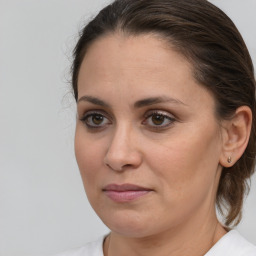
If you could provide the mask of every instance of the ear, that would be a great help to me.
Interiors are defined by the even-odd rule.
[[[234,115],[231,119],[223,121],[222,124],[222,153],[220,157],[220,164],[224,167],[231,167],[241,157],[245,150],[247,146],[249,139],[251,130],[252,120],[252,113],[251,109],[247,106],[240,106],[236,111]]]

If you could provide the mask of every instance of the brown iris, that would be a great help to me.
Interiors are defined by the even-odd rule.
[[[92,122],[96,125],[100,125],[103,121],[104,117],[101,115],[93,115],[92,118]]]
[[[163,124],[164,120],[165,120],[165,116],[157,114],[153,114],[155,115],[152,115],[152,121],[155,125],[159,125]]]

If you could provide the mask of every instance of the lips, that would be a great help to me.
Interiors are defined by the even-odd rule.
[[[103,191],[105,194],[107,196],[112,200],[116,202],[127,202],[135,200],[141,197],[146,195],[152,191],[154,190],[147,188],[139,186],[132,184],[124,184],[120,185],[114,184],[110,184],[106,186],[105,186],[103,190]]]

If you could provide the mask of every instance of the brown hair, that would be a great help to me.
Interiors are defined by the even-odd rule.
[[[220,119],[228,119],[233,115],[237,108],[244,105],[251,108],[253,116],[252,128],[248,145],[243,155],[232,167],[223,169],[216,197],[216,205],[225,218],[225,224],[229,227],[232,223],[236,225],[240,222],[244,195],[248,187],[248,180],[254,172],[256,148],[256,124],[255,81],[252,61],[246,46],[239,32],[231,20],[217,7],[205,0],[117,0],[103,9],[99,13],[82,31],[78,42],[74,50],[74,60],[72,68],[72,82],[75,99],[78,97],[77,84],[78,75],[81,64],[88,48],[93,42],[108,33],[123,32],[129,35],[137,35],[147,33],[159,35],[166,40],[193,65],[195,79],[212,93],[216,102],[216,116]]]

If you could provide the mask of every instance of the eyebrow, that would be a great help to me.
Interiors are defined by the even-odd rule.
[[[134,104],[134,108],[141,108],[143,107],[161,103],[169,103],[180,104],[186,106],[188,105],[186,104],[181,101],[177,99],[164,96],[159,96],[161,97],[151,97],[140,100],[135,102]],[[84,101],[92,103],[92,104],[104,107],[106,107],[110,108],[111,106],[107,103],[100,99],[92,96],[82,96],[78,101],[78,103],[82,101]]]
[[[180,104],[186,106],[187,106],[186,104],[181,101],[177,99],[164,96],[160,97],[152,97],[140,100],[136,102],[135,101],[134,107],[136,108],[140,108],[146,106],[148,106],[161,103],[169,103]]]
[[[111,106],[102,100],[98,98],[91,96],[82,96],[78,101],[78,103],[82,101],[86,101],[91,103],[95,105],[98,105],[104,107],[109,107]]]

